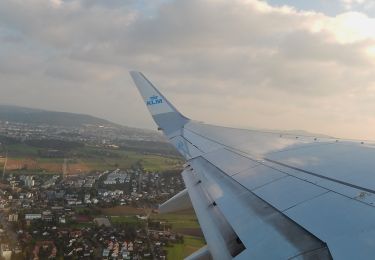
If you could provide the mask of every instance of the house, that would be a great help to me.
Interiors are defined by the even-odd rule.
[[[40,219],[42,218],[42,214],[25,214],[25,220],[33,220]]]
[[[51,211],[47,210],[45,211],[43,211],[42,214],[42,220],[49,222],[51,222],[53,220],[53,216]]]
[[[61,216],[60,218],[59,216],[59,223],[63,224],[67,223],[66,222],[65,216]]]
[[[129,242],[128,245],[128,251],[131,252],[134,250],[134,246],[132,242]]]
[[[10,248],[8,244],[1,244],[0,249],[0,253],[2,258],[6,260],[10,260],[12,256],[12,250]]]
[[[109,256],[110,252],[111,251],[107,249],[103,249],[103,253],[102,254],[103,258],[107,259]]]
[[[106,218],[94,218],[94,222],[100,227],[100,226],[111,227],[111,225],[110,221]]]
[[[8,221],[11,222],[17,222],[18,220],[18,214],[10,214],[8,218]]]

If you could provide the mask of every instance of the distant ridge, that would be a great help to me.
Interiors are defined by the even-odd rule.
[[[3,131],[6,128],[3,122],[9,122],[10,125],[19,123],[29,125],[25,129],[30,129],[44,125],[52,127],[42,134],[42,139],[46,138],[48,145],[55,144],[62,140],[70,142],[80,142],[84,139],[89,138],[91,143],[103,145],[103,140],[111,144],[115,144],[123,149],[145,153],[170,155],[173,156],[179,156],[175,149],[166,140],[161,134],[154,130],[129,127],[114,123],[104,119],[84,114],[79,114],[64,112],[49,111],[41,109],[29,108],[10,105],[0,105],[0,119]],[[7,136],[8,130],[0,133],[0,148],[2,143],[24,141],[22,136],[16,130],[12,132],[13,135]],[[29,144],[33,142],[40,144],[41,142],[40,136],[36,134],[28,140]],[[77,132],[76,129],[84,130]]]
[[[0,105],[0,121],[5,121],[21,123],[34,124],[39,124],[58,125],[70,127],[77,127],[85,125],[100,125],[113,126],[117,125],[107,120],[88,115],[83,114],[79,114],[64,112],[60,112],[50,111],[39,109],[21,107],[10,105]]]

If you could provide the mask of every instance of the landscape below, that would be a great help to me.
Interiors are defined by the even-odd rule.
[[[0,253],[4,259],[44,259],[49,257],[59,259],[69,258],[74,259],[85,257],[103,259],[182,259],[204,245],[204,240],[193,210],[168,214],[157,214],[157,206],[184,188],[180,174],[183,161],[171,145],[157,132],[120,126],[104,120],[89,116],[14,107],[0,106],[0,165],[2,172],[0,183]]]

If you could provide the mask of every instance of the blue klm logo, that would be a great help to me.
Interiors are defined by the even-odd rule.
[[[147,106],[150,106],[163,103],[163,102],[162,98],[157,97],[159,96],[153,95],[155,96],[151,96],[149,99],[149,100],[146,101]]]

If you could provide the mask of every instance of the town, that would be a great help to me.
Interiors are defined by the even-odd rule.
[[[55,175],[17,175],[9,174],[0,186],[0,193],[1,225],[0,234],[1,246],[0,251],[2,259],[56,259],[60,258],[69,259],[166,259],[167,255],[164,247],[169,244],[182,243],[183,235],[171,232],[169,223],[162,222],[148,217],[156,212],[156,205],[175,194],[184,187],[180,175],[171,173],[163,174],[152,172],[145,172],[140,169],[130,169],[124,170],[116,169],[114,170],[73,176]],[[126,215],[118,215],[121,211],[131,213]]]
[[[78,124],[72,125],[50,124],[46,123],[42,124],[8,121],[0,120],[0,135],[24,141],[29,140],[39,140],[48,139],[83,142],[84,144],[113,145],[113,142],[118,142],[122,140],[143,141],[163,141],[163,137],[155,132],[154,131],[139,129],[135,129],[110,123],[104,124]]]
[[[180,175],[183,161],[174,148],[157,132],[120,126],[98,118],[93,118],[89,116],[20,108],[5,108],[11,110],[10,116],[0,113],[0,163],[2,171],[0,178],[0,258],[6,259],[181,259],[205,245],[194,211],[165,215],[157,213],[158,205],[165,201],[185,187]]]

